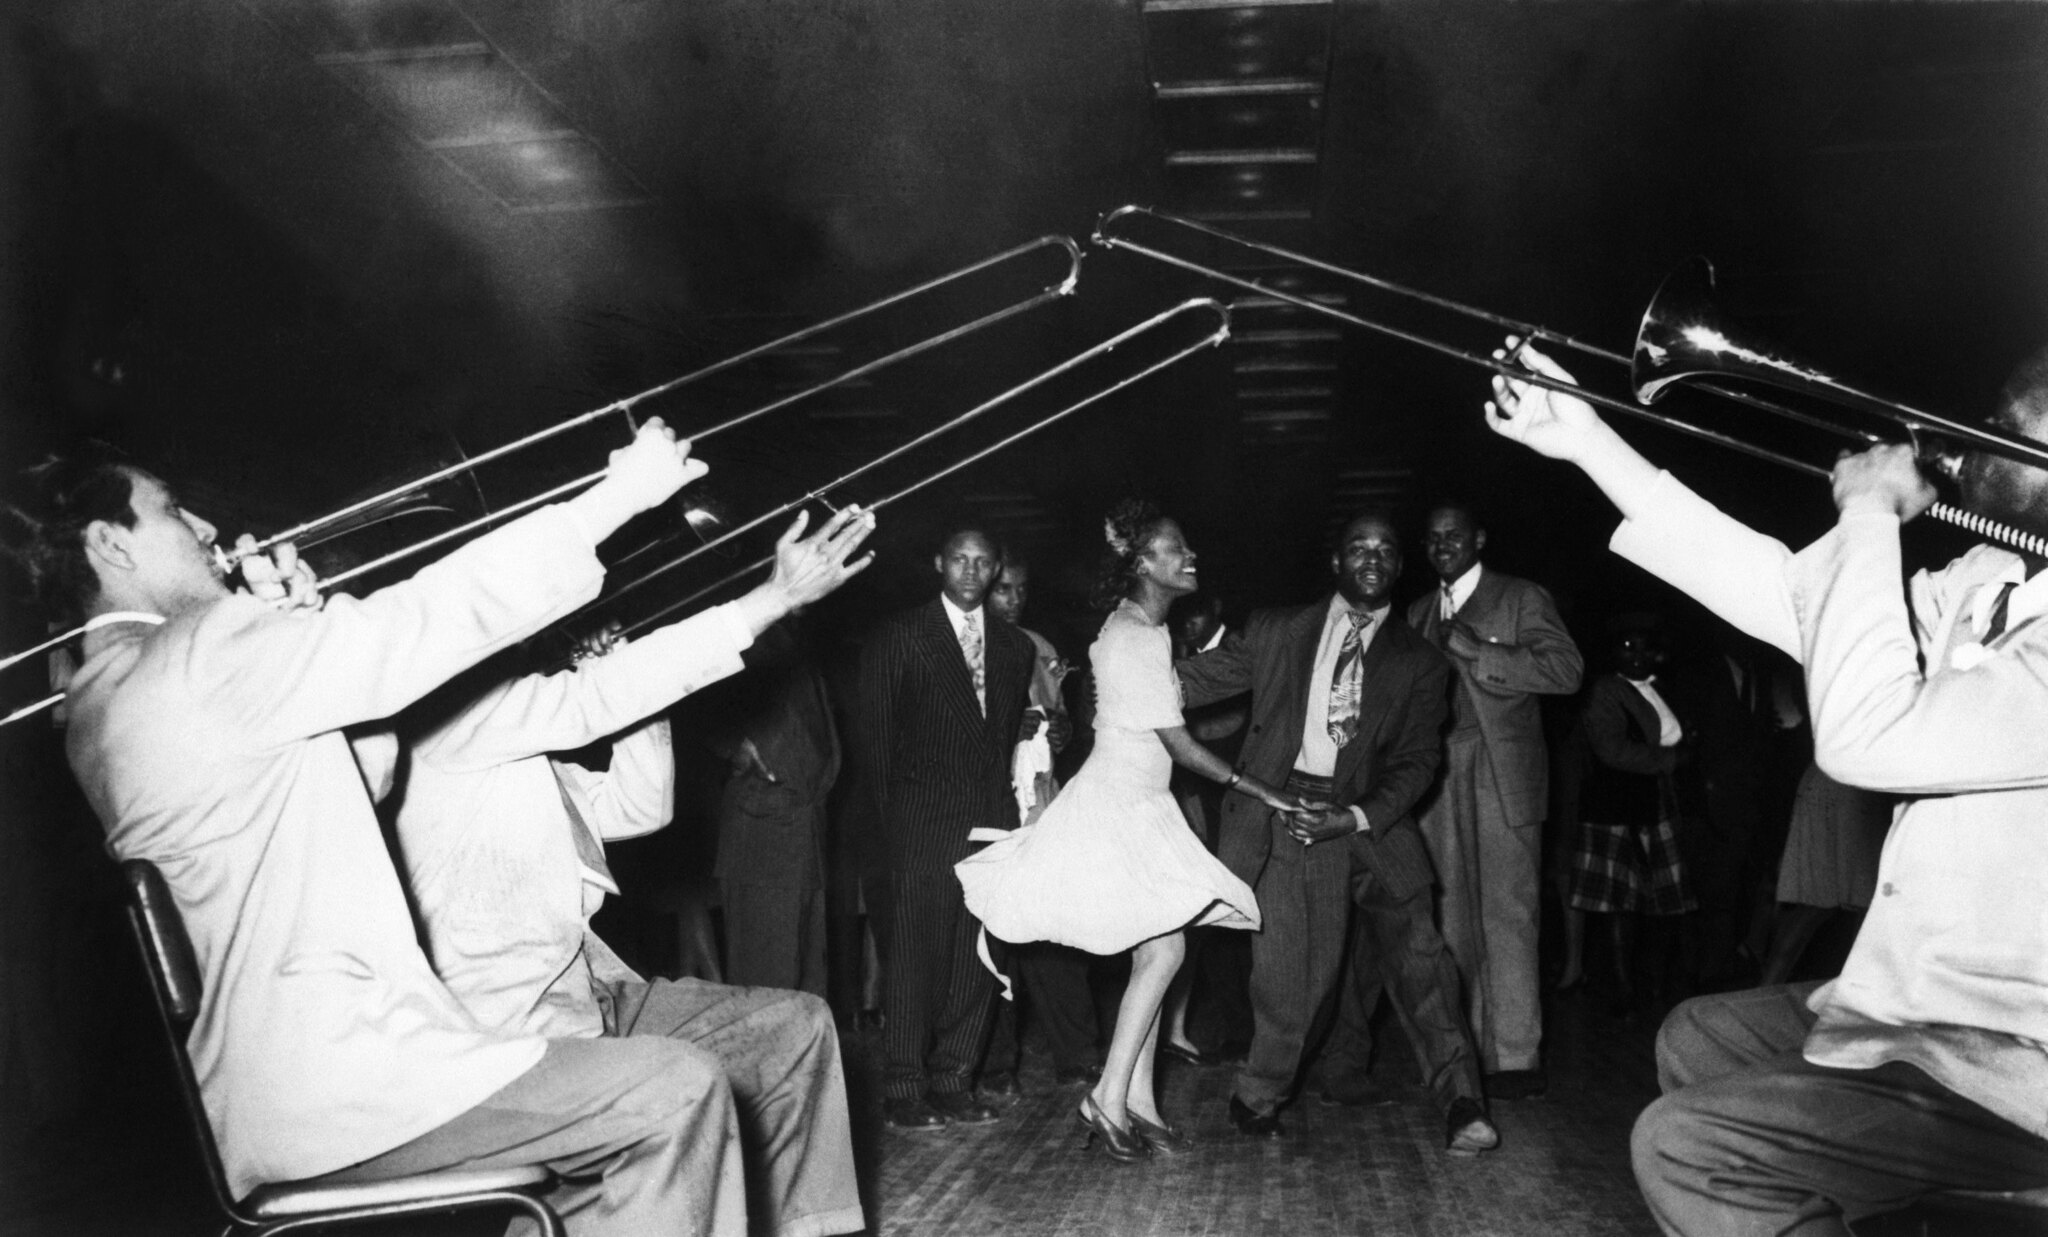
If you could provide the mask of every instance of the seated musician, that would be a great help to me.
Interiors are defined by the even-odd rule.
[[[1501,434],[1584,469],[1624,515],[1611,547],[1805,665],[1818,764],[1839,781],[1905,797],[1881,854],[1878,894],[1839,978],[1830,983],[1753,990],[1686,1002],[1662,1026],[1656,1056],[1665,1093],[1637,1121],[1633,1149],[1636,1175],[1656,1219],[1670,1234],[1845,1233],[1847,1223],[1944,1188],[2009,1189],[2048,1185],[2048,859],[2048,752],[2038,737],[2048,711],[2048,583],[2042,558],[1983,544],[1903,588],[1899,528],[1935,499],[1906,446],[1882,446],[1841,459],[1834,470],[1836,528],[1799,553],[1732,520],[1636,453],[1581,400],[1521,381],[1496,380],[1488,422]],[[2048,533],[2048,473],[1976,450],[1961,472],[1962,501],[1973,511],[2035,533]],[[2008,378],[1991,426],[2048,442],[2048,349]],[[1522,350],[1535,372],[1568,379],[1546,356]]]
[[[361,600],[342,597],[315,611],[312,577],[281,547],[273,564],[245,561],[243,574],[285,608],[229,590],[210,552],[216,530],[182,508],[162,480],[123,463],[70,459],[39,468],[17,507],[21,559],[56,617],[91,621],[70,695],[69,759],[117,854],[159,866],[188,928],[205,989],[189,1047],[232,1190],[239,1196],[261,1183],[322,1177],[363,1179],[443,1167],[546,1163],[564,1175],[553,1201],[577,1234],[742,1232],[745,1216],[731,1087],[687,1045],[667,1040],[561,1040],[481,1029],[434,975],[416,939],[402,890],[341,727],[394,714],[469,665],[558,619],[597,594],[603,573],[594,547],[633,515],[661,503],[704,469],[658,420],[649,420],[590,491],[532,514]]]
[[[653,715],[694,691],[742,670],[741,653],[791,610],[823,598],[870,561],[844,562],[873,525],[850,507],[810,541],[797,541],[804,516],[781,538],[771,578],[739,599],[614,647],[608,633],[588,641],[572,670],[512,677],[495,661],[455,680],[397,718],[395,727],[356,737],[357,754],[373,793],[389,789],[400,850],[435,969],[457,1000],[488,1031],[583,1040],[605,1037],[666,1037],[724,1074],[736,1101],[753,1231],[787,1237],[849,1232],[863,1229],[836,1031],[826,1002],[810,994],[765,987],[735,987],[694,979],[645,981],[624,964],[587,925],[613,883],[603,842],[654,831],[668,824],[673,812],[674,762],[668,721]],[[602,775],[547,754],[585,747],[625,728]]]

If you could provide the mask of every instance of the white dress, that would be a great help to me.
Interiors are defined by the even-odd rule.
[[[1253,892],[1210,854],[1189,827],[1169,789],[1172,761],[1156,730],[1183,724],[1167,630],[1150,622],[1139,607],[1126,600],[1110,615],[1090,653],[1097,693],[1095,746],[1082,768],[1033,825],[1019,829],[956,865],[968,907],[993,937],[1013,943],[1048,940],[1104,955],[1122,952],[1153,937],[1203,923],[1256,930],[1260,916]]]

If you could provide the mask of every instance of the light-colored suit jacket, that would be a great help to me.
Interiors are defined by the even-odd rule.
[[[395,713],[469,665],[554,621],[597,594],[603,571],[584,533],[561,508],[547,508],[460,549],[405,581],[360,600],[337,596],[319,613],[278,614],[249,596],[228,597],[154,628],[128,626],[84,663],[70,688],[69,759],[118,856],[150,860],[161,869],[191,937],[205,990],[189,1048],[232,1191],[329,1172],[391,1150],[474,1106],[539,1061],[544,1041],[483,1032],[436,978],[415,938],[412,916],[342,728]]]
[[[501,679],[477,694],[477,683],[458,680],[400,718],[397,731],[407,748],[394,820],[399,846],[435,970],[478,1023],[491,1031],[558,1036],[599,1036],[604,1026],[590,981],[631,978],[631,973],[586,927],[603,894],[586,880],[564,792],[574,801],[589,843],[638,836],[666,826],[673,814],[674,761],[667,722],[645,720],[687,694],[739,671],[751,633],[724,607],[688,618],[560,673]],[[599,775],[547,754],[579,748],[641,722],[613,745],[610,772]]]
[[[2048,869],[2048,754],[2039,737],[2048,726],[2048,617],[2019,605],[2005,634],[1985,644],[1970,628],[1978,596],[2018,562],[2009,551],[1981,545],[1937,572],[1917,572],[1905,591],[1896,519],[1856,514],[1798,554],[1730,519],[1664,474],[1614,536],[1613,549],[1692,596],[1732,624],[1800,659],[1805,667],[1818,764],[1844,783],[1905,796],[1880,859],[1878,891],[1839,978],[1811,999],[1819,1020],[1804,1049],[1809,1061],[1847,1069],[1909,1061],[1944,1085],[2041,1137],[2048,1131],[2048,917],[2042,911]]]
[[[1484,567],[1474,591],[1456,616],[1470,625],[1484,643],[1480,657],[1472,664],[1450,657],[1466,701],[1475,712],[1505,817],[1516,826],[1541,823],[1548,809],[1549,767],[1538,694],[1569,694],[1579,689],[1584,659],[1567,632],[1547,591],[1534,583]],[[1414,600],[1408,612],[1409,623],[1427,640],[1441,647],[1439,597],[1434,591]]]

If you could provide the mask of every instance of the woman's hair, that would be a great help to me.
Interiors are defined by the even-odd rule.
[[[1137,578],[1137,563],[1149,544],[1155,529],[1165,518],[1157,507],[1148,501],[1129,498],[1120,501],[1109,510],[1104,523],[1105,547],[1091,593],[1091,603],[1099,610],[1111,610],[1132,591]]]
[[[71,455],[55,455],[20,475],[16,502],[0,503],[0,549],[25,572],[38,603],[52,622],[65,626],[75,625],[98,594],[99,584],[85,549],[85,531],[95,520],[133,527],[133,469],[108,448],[93,447]]]

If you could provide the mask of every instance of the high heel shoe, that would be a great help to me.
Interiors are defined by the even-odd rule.
[[[1165,1124],[1152,1122],[1132,1112],[1129,1116],[1130,1129],[1155,1153],[1170,1156],[1180,1155],[1193,1149],[1194,1141],[1184,1133]]]
[[[1084,1150],[1100,1138],[1105,1152],[1111,1159],[1119,1163],[1132,1163],[1145,1157],[1149,1151],[1148,1144],[1128,1129],[1113,1122],[1103,1113],[1090,1094],[1082,1098],[1077,1114],[1077,1121],[1087,1132]]]

